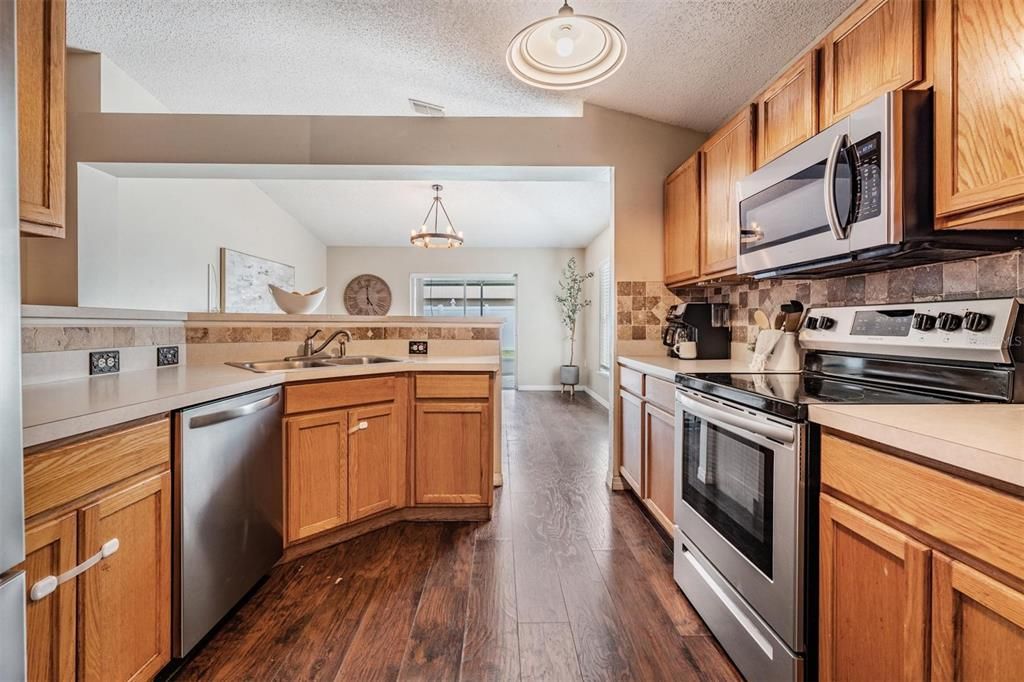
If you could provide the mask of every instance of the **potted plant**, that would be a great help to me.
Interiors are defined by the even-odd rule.
[[[574,362],[575,341],[578,318],[583,309],[591,304],[591,300],[583,298],[583,287],[586,280],[594,276],[593,272],[582,273],[577,269],[576,257],[571,257],[563,270],[559,283],[561,293],[555,297],[560,308],[562,325],[567,329],[570,348],[569,363],[560,367],[560,380],[563,390],[568,385],[573,393],[574,388],[579,382],[579,368]]]

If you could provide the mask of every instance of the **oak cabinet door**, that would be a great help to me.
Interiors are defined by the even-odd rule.
[[[935,116],[936,213],[941,216],[988,207],[992,209],[991,219],[978,221],[978,227],[1024,227],[1024,71],[1021,61],[1024,50],[1024,0],[937,0],[935,8]],[[955,221],[945,226],[962,226]],[[974,221],[964,220],[963,227]]]
[[[642,400],[628,392],[620,390],[619,396],[620,434],[620,448],[622,461],[620,473],[636,494],[642,497],[646,494],[642,485],[643,479],[643,413]]]
[[[674,461],[675,439],[674,416],[646,401],[644,405],[644,419],[646,467],[646,494],[645,501],[653,516],[667,532],[672,533],[674,528]]]
[[[480,402],[431,402],[416,404],[414,461],[415,475],[415,500],[416,504],[473,505],[488,504],[490,500],[491,421],[489,404]]]
[[[119,543],[118,550],[79,576],[79,670],[81,679],[107,682],[151,678],[170,660],[171,538],[171,481],[169,471],[115,490],[80,512],[79,562],[84,561],[115,537]]]
[[[825,40],[823,50],[823,83],[824,99],[822,127],[826,127],[847,114],[888,91],[902,89],[922,79],[922,0],[867,0],[862,5],[836,27]]]
[[[667,285],[676,285],[700,279],[700,153],[696,153],[666,179],[664,190],[664,280]]]
[[[21,229],[23,233],[63,238],[65,221],[65,4],[64,0],[17,0],[17,49],[19,181]]]
[[[1020,680],[1024,667],[1024,594],[968,566],[936,552],[933,563],[932,594],[932,679],[940,682],[956,680],[994,682]]]
[[[757,113],[757,162],[758,168],[818,133],[818,87],[817,50],[811,50],[766,89],[756,101]]]
[[[76,676],[75,667],[76,645],[76,580],[70,580],[57,587],[55,591],[37,601],[27,600],[27,643],[28,679],[32,682],[53,682],[74,680]],[[73,512],[56,519],[27,527],[25,532],[26,558],[23,567],[26,573],[26,582],[29,587],[49,576],[58,576],[74,568],[77,563],[77,515]]]
[[[703,230],[701,267],[702,276],[725,276],[735,272],[739,229],[738,197],[736,191],[737,182],[754,171],[753,106],[746,108],[711,136],[703,147],[703,183],[702,200]]]
[[[820,496],[820,609],[819,622],[820,678],[824,680],[891,680],[921,681],[926,678],[928,649],[928,608],[930,549],[887,525],[827,495]]]
[[[349,411],[349,430],[350,434],[348,446],[349,483],[348,500],[350,522],[379,512],[403,506],[405,497],[405,448],[406,418],[404,403],[390,403],[384,405],[356,408]]]
[[[348,440],[349,418],[346,409],[286,418],[286,494],[287,540],[292,542],[344,524],[348,521]]]

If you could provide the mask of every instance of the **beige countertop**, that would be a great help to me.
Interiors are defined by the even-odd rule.
[[[811,405],[808,412],[811,421],[916,455],[1024,488],[1024,405],[988,404],[951,404],[947,405]]]
[[[137,419],[275,385],[309,380],[401,372],[452,371],[494,372],[501,368],[498,356],[454,356],[414,357],[404,356],[400,362],[283,372],[257,373],[224,365],[189,365],[137,371],[24,386],[22,393],[23,423],[23,446],[29,447]]]
[[[632,355],[621,355],[617,358],[619,363],[636,370],[669,381],[674,381],[676,373],[721,372],[749,372],[748,357],[746,353],[741,356],[734,353],[731,359],[713,360],[683,360],[671,358],[666,355],[652,355],[648,356]]]

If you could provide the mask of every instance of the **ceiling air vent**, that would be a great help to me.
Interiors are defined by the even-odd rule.
[[[436,117],[445,117],[445,110],[443,106],[409,98],[409,102],[414,112],[420,115]]]

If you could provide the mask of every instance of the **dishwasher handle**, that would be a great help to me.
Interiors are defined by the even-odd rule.
[[[192,417],[189,421],[189,428],[194,429],[205,427],[253,414],[277,403],[280,399],[280,394],[276,393],[247,404],[208,414]]]

